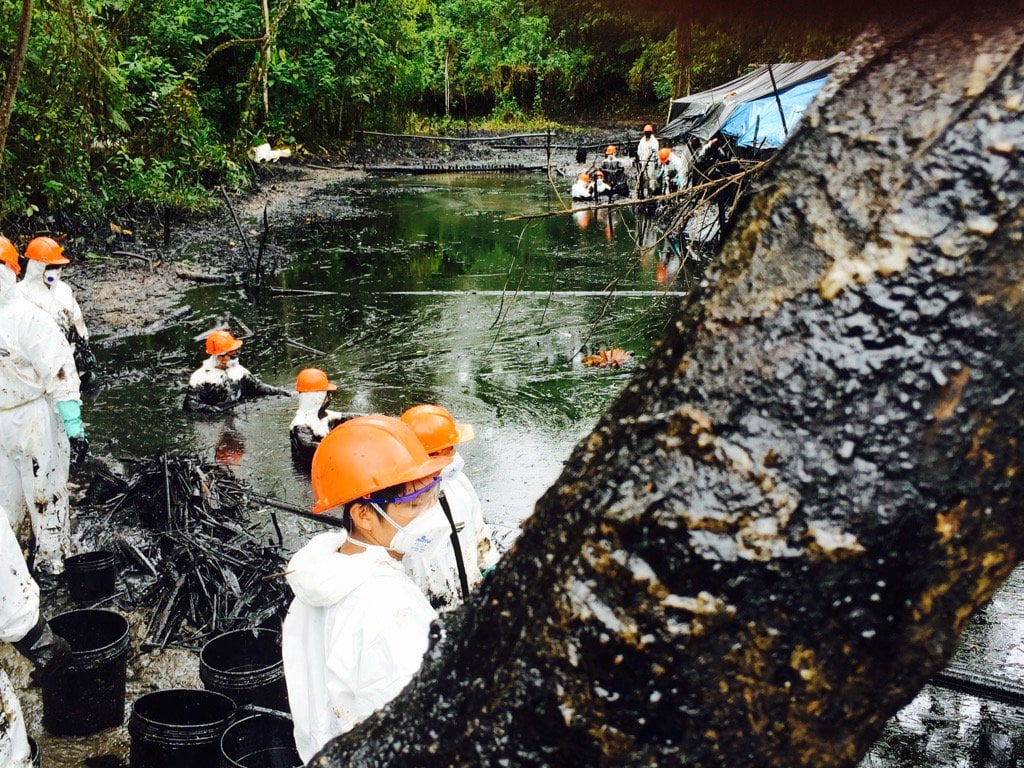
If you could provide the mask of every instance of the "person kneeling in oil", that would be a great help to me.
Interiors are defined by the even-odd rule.
[[[285,577],[295,596],[282,627],[282,657],[297,751],[305,764],[331,739],[348,731],[393,699],[418,670],[428,645],[430,625],[438,616],[398,561],[427,555],[447,540],[448,524],[438,504],[439,472],[452,461],[449,457],[430,458],[412,431],[398,419],[384,416],[358,416],[340,425],[324,438],[314,456],[311,473],[316,515],[333,510],[341,513],[344,530],[319,534],[297,552],[288,563]]]
[[[297,411],[291,423],[289,435],[293,459],[298,463],[308,468],[316,449],[324,437],[334,428],[355,415],[338,412],[328,409],[331,393],[337,390],[337,385],[330,383],[327,376],[321,369],[307,368],[300,372],[297,378],[296,387],[299,402]]]
[[[238,353],[243,342],[225,330],[217,330],[206,336],[205,349],[209,357],[190,378],[184,404],[184,410],[200,413],[221,413],[241,403],[267,396],[279,395],[292,396],[288,390],[263,383],[238,362]]]
[[[467,442],[476,436],[471,424],[456,424],[449,410],[437,405],[417,405],[404,412],[401,418],[414,432],[426,451],[433,457],[450,457],[452,462],[442,470],[439,502],[448,516],[450,528],[449,542],[439,548],[435,556],[404,561],[406,572],[420,588],[434,607],[442,611],[454,609],[460,605],[497,563],[499,555],[493,543],[493,533],[485,521],[480,500],[470,480],[463,471],[465,461],[456,449],[457,445]]]

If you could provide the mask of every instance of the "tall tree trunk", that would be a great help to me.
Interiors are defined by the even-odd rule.
[[[690,96],[691,88],[692,58],[692,25],[689,15],[680,12],[676,18],[676,63],[678,71],[676,94],[680,96]]]
[[[1018,561],[1024,541],[1024,264],[1020,255],[1024,231],[1024,19],[1007,11],[948,18],[900,34],[863,36],[794,134],[727,242],[707,286],[692,297],[644,367],[572,455],[555,486],[544,495],[512,551],[462,610],[444,619],[418,676],[385,711],[333,742],[312,762],[317,766],[765,766],[854,766],[887,721],[947,661],[971,612],[989,598]]]
[[[7,72],[3,91],[0,95],[0,168],[4,165],[5,149],[11,117],[27,51],[31,24],[31,17],[34,0],[22,0],[22,6],[14,52]]]
[[[261,67],[260,78],[264,121],[269,121],[269,89],[268,84],[272,35],[268,0],[261,0],[261,6],[264,24],[264,33],[265,39],[261,51]]]

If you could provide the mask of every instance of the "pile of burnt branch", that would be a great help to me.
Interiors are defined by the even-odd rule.
[[[283,578],[274,578],[286,569],[278,532],[278,541],[262,540],[247,518],[248,486],[221,466],[187,455],[163,454],[146,461],[128,463],[124,475],[105,470],[96,473],[84,500],[84,515],[92,518],[89,537],[96,546],[114,551],[125,562],[119,578],[124,588],[117,601],[128,608],[153,608],[143,640],[145,646],[165,647],[169,644],[196,647],[215,634],[239,628],[279,624],[291,597]]]

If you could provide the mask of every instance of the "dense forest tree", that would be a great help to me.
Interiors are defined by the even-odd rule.
[[[312,763],[321,768],[364,766],[853,766],[893,714],[947,661],[966,622],[1019,561],[1024,543],[1024,423],[1021,244],[1024,240],[1024,17],[1014,8],[989,8],[864,35],[785,148],[735,228],[707,285],[692,296],[649,360],[570,458],[558,482],[543,496],[517,543],[477,594],[439,627],[421,673],[388,708],[327,747]]]
[[[654,119],[663,112],[681,68],[675,60],[675,21],[652,17],[644,19],[591,3],[544,0],[371,0],[352,4],[329,0],[168,0],[156,4],[133,0],[49,0],[35,5],[24,71],[12,117],[0,187],[0,218],[61,209],[94,219],[115,208],[202,210],[211,203],[209,189],[217,184],[242,185],[249,174],[244,154],[259,141],[300,143],[315,151],[332,150],[361,128],[442,129],[474,119],[509,123],[622,113]],[[846,41],[840,31],[813,34],[770,24],[755,28],[694,21],[688,76],[696,88],[728,79],[765,60],[831,55]],[[0,0],[0,53],[17,49],[16,31],[24,0]]]

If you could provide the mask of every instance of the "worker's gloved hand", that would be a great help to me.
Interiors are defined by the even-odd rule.
[[[490,574],[494,572],[496,566],[492,566],[481,570],[482,579],[486,579]]]
[[[35,627],[21,640],[14,643],[14,647],[33,664],[34,668],[31,676],[34,683],[41,686],[48,680],[64,671],[73,661],[72,651],[66,640],[54,634],[46,620],[41,617]]]
[[[57,403],[57,410],[64,424],[65,430],[69,439],[80,438],[84,439],[85,435],[84,424],[81,417],[81,406],[79,402],[74,400],[67,400]]]
[[[71,451],[71,461],[73,466],[80,467],[84,462],[88,454],[89,448],[89,444],[87,439],[84,434],[80,437],[72,438],[69,439]]]

